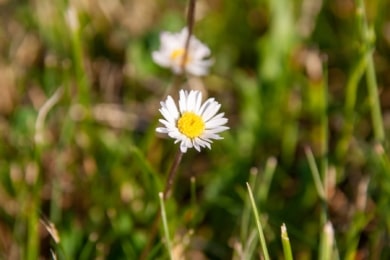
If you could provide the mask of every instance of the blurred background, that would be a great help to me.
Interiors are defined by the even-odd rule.
[[[316,0],[244,0],[240,1],[196,0],[194,34],[211,49],[215,62],[209,75],[204,78],[177,76],[153,63],[151,53],[159,48],[159,36],[162,31],[178,32],[185,26],[188,0],[68,0],[0,0],[0,7],[0,201],[0,259],[164,259],[168,257],[161,226],[155,239],[150,236],[153,224],[160,209],[158,194],[163,188],[166,175],[178,147],[169,139],[154,133],[158,123],[160,102],[173,82],[184,88],[196,88],[220,102],[231,130],[223,133],[224,140],[216,141],[210,150],[186,152],[180,165],[173,196],[165,202],[174,255],[179,259],[258,259],[261,252],[245,183],[251,184],[260,214],[271,259],[283,259],[279,232],[283,222],[287,227],[295,259],[314,259],[318,256],[320,239],[325,221],[333,224],[335,241],[334,253],[341,259],[387,259],[390,255],[390,163],[389,158],[390,104],[390,1]],[[313,165],[317,167],[322,184],[316,185]]]

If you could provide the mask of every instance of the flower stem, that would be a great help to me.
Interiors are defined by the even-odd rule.
[[[165,188],[163,194],[163,199],[166,200],[170,195],[177,170],[182,158],[183,154],[179,149],[175,156],[175,158],[173,162],[169,171],[168,177],[166,181]]]
[[[177,171],[179,165],[181,161],[183,154],[180,150],[180,147],[178,151],[176,154],[173,162],[169,171],[165,186],[164,191],[161,196],[162,196],[162,200],[165,201],[169,198]],[[149,252],[153,242],[154,241],[157,234],[161,216],[161,212],[159,211],[156,216],[151,228],[150,233],[150,235],[147,243],[139,259],[144,260],[142,259],[147,259],[147,255]]]
[[[195,8],[196,0],[189,0],[189,4],[188,8],[187,19],[188,35],[185,43],[184,54],[182,58],[181,65],[182,71],[184,71],[185,64],[187,59],[187,55],[189,47],[191,37],[193,29],[195,12]]]

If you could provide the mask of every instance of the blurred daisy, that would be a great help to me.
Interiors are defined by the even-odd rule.
[[[202,105],[202,95],[200,91],[191,90],[190,92],[183,90],[179,91],[179,107],[177,107],[172,97],[168,96],[165,102],[161,102],[161,106],[160,111],[164,118],[159,120],[165,127],[159,127],[155,130],[160,133],[167,133],[171,138],[176,139],[175,143],[180,142],[180,149],[182,153],[186,153],[187,149],[194,147],[198,152],[202,148],[206,147],[211,149],[212,139],[224,139],[217,134],[230,128],[224,125],[227,123],[228,119],[224,117],[224,113],[217,114],[221,106],[214,98],[208,98]]]
[[[185,52],[185,46],[188,35],[188,30],[185,26],[180,33],[161,32],[160,37],[160,43],[161,45],[159,50],[152,53],[152,57],[155,62],[162,67],[171,68],[175,74],[183,73],[182,68],[189,73],[198,76],[202,76],[208,74],[209,67],[212,65],[213,61],[207,58],[211,55],[210,49],[196,38],[191,35],[187,54],[184,61],[183,60]]]

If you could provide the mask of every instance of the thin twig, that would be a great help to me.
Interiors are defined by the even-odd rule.
[[[188,54],[188,51],[191,37],[193,30],[194,21],[195,13],[195,8],[196,0],[190,0],[189,3],[188,11],[187,16],[187,21],[188,35],[185,44],[184,52],[183,57],[181,63],[181,68],[183,72],[184,70]]]
[[[166,181],[165,188],[163,193],[163,197],[165,201],[170,195],[178,167],[182,158],[183,154],[179,149],[175,156],[175,158],[173,163],[171,166],[168,177]]]

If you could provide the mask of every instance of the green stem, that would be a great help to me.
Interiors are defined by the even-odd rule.
[[[39,253],[39,220],[38,211],[40,203],[38,194],[39,194],[35,188],[39,188],[38,187],[34,187],[34,193],[32,198],[31,199],[30,205],[28,205],[28,227],[27,248],[27,252],[26,259],[29,260],[33,260],[38,259]]]
[[[381,110],[380,105],[380,100],[379,98],[374,64],[372,52],[367,52],[367,68],[366,72],[368,92],[369,96],[369,100],[371,108],[371,113],[372,121],[374,129],[374,135],[376,140],[380,142],[384,141],[385,136],[383,126]]]
[[[323,99],[322,101],[323,105],[322,109],[321,122],[322,141],[321,146],[321,167],[320,171],[323,182],[324,191],[325,199],[326,200],[327,181],[328,165],[328,98],[327,77],[327,73],[324,73],[324,79],[321,85],[322,89],[322,95]]]
[[[354,109],[356,104],[357,91],[359,83],[365,72],[367,65],[366,59],[364,55],[359,58],[359,59],[351,71],[346,87],[346,91],[344,109],[344,119],[345,121],[342,132],[342,137],[337,146],[336,151],[337,157],[341,162],[347,153],[352,137],[355,118],[355,113]]]
[[[353,69],[352,70],[346,86],[346,94],[345,107],[346,119],[348,119],[352,116],[356,102],[357,90],[359,82],[364,74],[365,70],[366,70],[367,64],[366,58],[363,56],[361,57],[360,57],[357,63]]]
[[[86,71],[85,70],[83,56],[83,47],[78,17],[76,10],[70,7],[67,12],[67,21],[70,28],[71,36],[72,52],[75,72],[78,85],[78,102],[85,106],[88,106],[90,102],[89,97],[89,84]]]
[[[241,224],[241,239],[242,241],[246,241],[250,235],[252,228],[250,222],[251,207],[250,204],[250,198],[244,200],[244,207],[242,215]],[[258,172],[258,168],[254,167],[250,169],[249,181],[249,185],[256,188],[257,186]]]
[[[356,5],[357,3],[356,11],[357,9],[357,17],[359,21],[362,39],[364,44],[364,50],[366,50],[366,62],[367,60],[366,76],[369,99],[369,105],[370,103],[372,121],[375,139],[380,142],[383,142],[385,137],[381,112],[379,95],[378,94],[378,89],[375,71],[375,67],[373,57],[373,53],[375,38],[375,33],[373,29],[368,26],[364,2],[363,0],[357,0]]]

